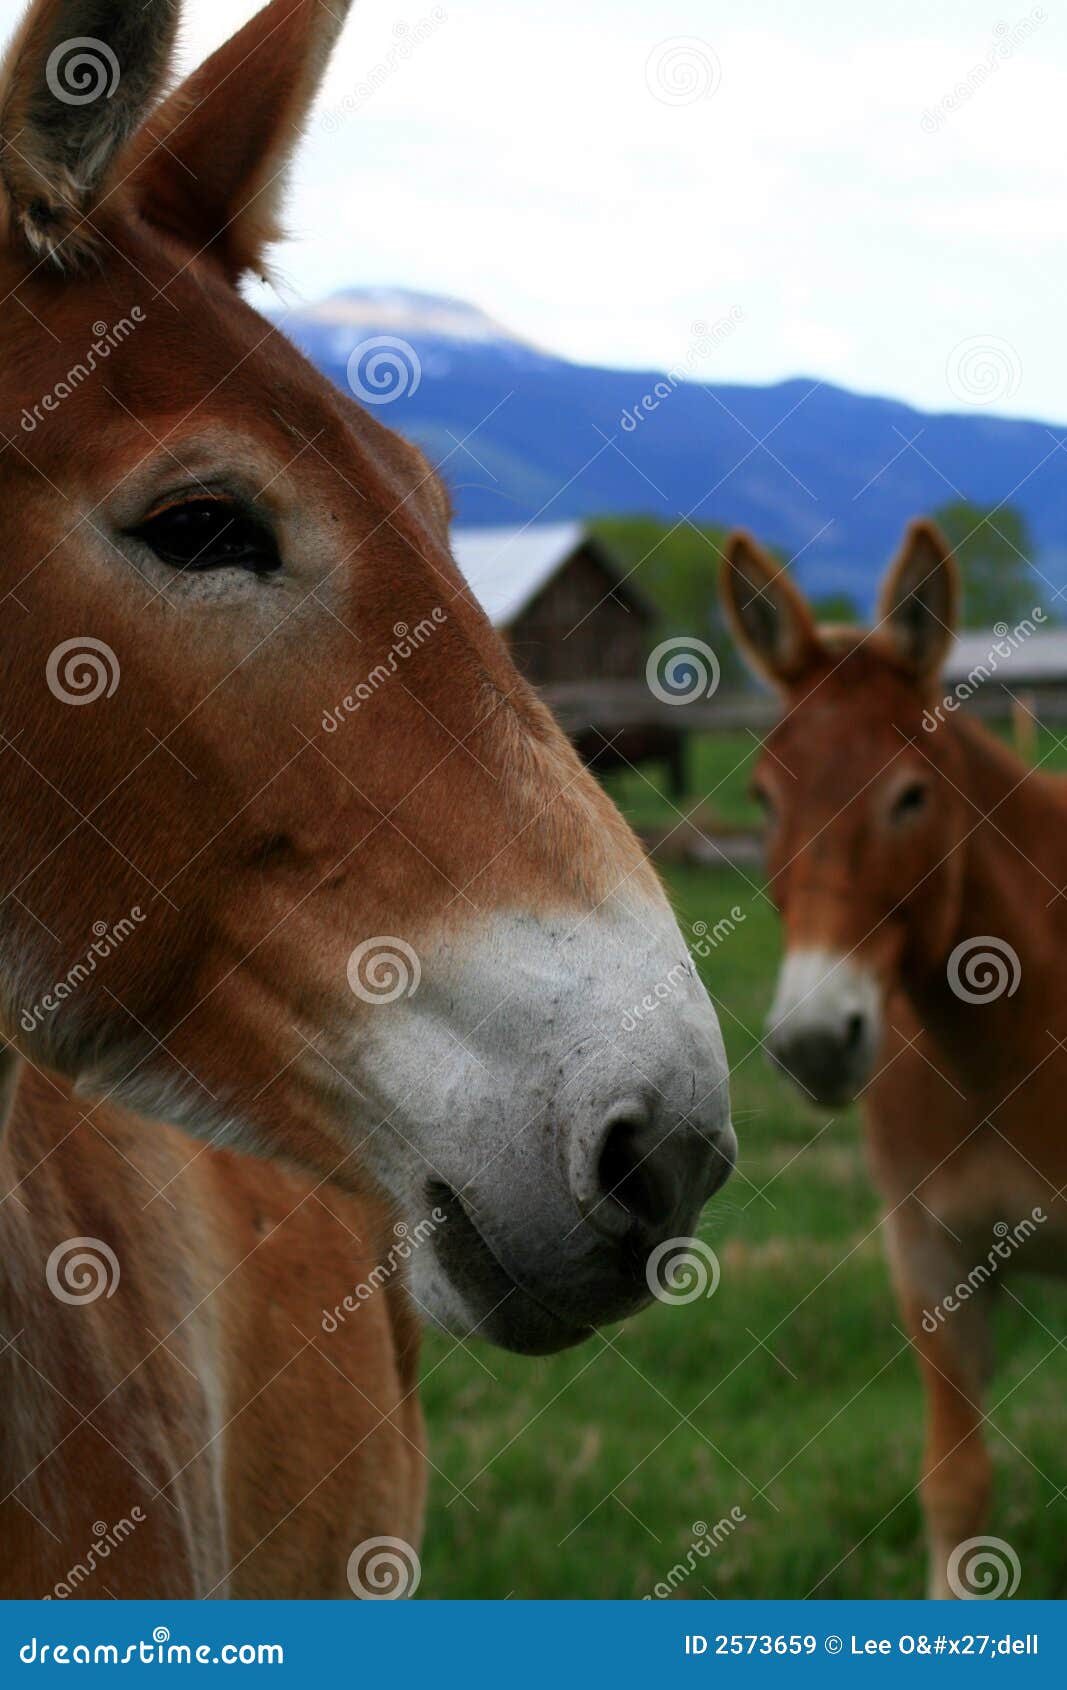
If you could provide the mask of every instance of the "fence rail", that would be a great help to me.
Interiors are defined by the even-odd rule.
[[[541,689],[544,697],[567,732],[574,735],[592,730],[607,733],[654,724],[687,733],[694,731],[767,731],[779,713],[777,702],[767,694],[739,689],[722,690],[707,699],[672,705],[657,699],[643,682],[591,681],[579,683],[558,683]],[[959,707],[983,720],[1000,720],[1023,713],[1049,724],[1067,721],[1067,684],[1010,693],[994,684],[984,688]]]

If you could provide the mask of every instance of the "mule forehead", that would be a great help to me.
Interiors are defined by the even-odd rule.
[[[857,794],[904,761],[921,764],[931,751],[922,734],[922,716],[925,700],[917,684],[881,652],[873,638],[868,643],[850,651],[806,679],[804,687],[790,695],[785,712],[768,735],[759,767],[780,777],[778,785],[787,803],[834,798],[840,803]]]
[[[234,457],[251,456],[267,493],[277,475],[299,458],[301,491],[327,484],[330,469],[336,488],[367,508],[432,525],[448,508],[438,481],[422,455],[326,380],[285,337],[227,286],[211,265],[171,250],[153,236],[115,227],[104,266],[73,279],[58,277],[43,265],[21,274],[8,266],[0,281],[3,294],[22,305],[0,313],[0,399],[5,433],[19,450],[8,455],[14,467],[28,463],[56,479],[76,478],[102,492],[150,457],[153,444],[181,459],[184,436],[201,437],[213,427],[228,430]]]

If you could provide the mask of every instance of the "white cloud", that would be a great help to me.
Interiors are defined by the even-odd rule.
[[[709,358],[703,375],[761,382],[804,372],[941,409],[953,405],[944,370],[954,345],[970,336],[992,335],[1013,345],[1023,373],[1010,408],[1020,414],[1067,417],[1067,347],[1058,331],[1067,249],[1067,157],[1061,139],[1067,95],[1067,14],[1039,15],[1017,0],[988,15],[962,0],[911,0],[862,15],[850,0],[749,0],[743,11],[696,0],[540,0],[536,8],[495,0],[442,0],[443,20],[357,110],[328,133],[320,114],[337,111],[407,30],[432,14],[435,0],[359,0],[345,32],[297,170],[289,224],[302,236],[279,251],[279,268],[306,297],[362,282],[396,283],[465,296],[530,338],[588,362],[664,367],[685,354],[696,319],[712,323],[738,305],[745,321]],[[672,36],[704,42],[721,82],[709,96],[684,105],[655,99],[645,80],[649,55]],[[248,0],[187,0],[184,57],[192,63],[255,10]],[[0,0],[0,17],[15,18],[13,0]]]

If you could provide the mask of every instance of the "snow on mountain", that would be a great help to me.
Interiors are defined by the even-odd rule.
[[[1045,599],[1067,583],[1067,452],[1056,451],[1046,424],[998,417],[978,405],[960,414],[929,415],[892,400],[849,392],[808,377],[764,387],[694,382],[676,372],[607,370],[575,364],[525,342],[470,303],[397,288],[352,288],[285,315],[284,329],[323,371],[388,424],[419,443],[450,481],[459,523],[470,526],[577,520],[600,514],[647,513],[666,520],[741,524],[796,559],[799,577],[810,592],[849,591],[862,609],[870,609],[878,577],[909,519],[961,495],[988,506],[1003,500],[1020,508],[1029,523]]]

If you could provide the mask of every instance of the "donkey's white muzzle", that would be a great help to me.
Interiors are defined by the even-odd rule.
[[[765,1044],[772,1063],[786,1073],[811,1101],[829,1108],[851,1101],[870,1079],[881,1038],[882,1023],[881,990],[873,973],[847,957],[817,948],[791,950],[784,961],[769,1018]]]

